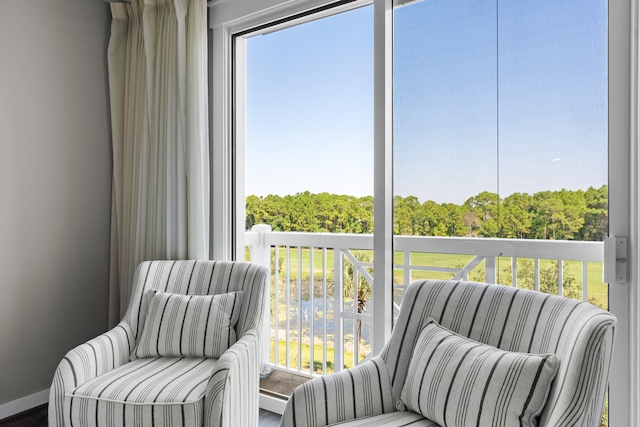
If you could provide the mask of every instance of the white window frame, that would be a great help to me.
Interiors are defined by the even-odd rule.
[[[612,427],[640,425],[640,371],[640,294],[638,290],[640,225],[640,150],[638,146],[640,112],[638,64],[640,53],[637,37],[640,13],[637,0],[609,0],[609,90],[610,96],[609,139],[616,147],[610,154],[610,171],[622,164],[629,167],[629,172],[610,177],[610,202],[619,206],[628,206],[614,213],[610,235],[629,236],[629,287],[626,300],[618,296],[611,301],[617,311],[627,312],[629,321],[618,324],[616,340],[626,340],[624,350],[614,353],[612,376],[621,389],[610,391],[613,396],[609,412]],[[333,3],[329,0],[214,0],[209,2],[210,43],[211,179],[211,254],[214,259],[242,258],[244,225],[235,223],[232,212],[244,212],[244,197],[233,198],[232,185],[234,180],[243,188],[244,171],[241,165],[232,167],[232,68],[233,62],[231,44],[233,34],[270,22]],[[373,288],[374,336],[371,350],[377,353],[391,333],[391,287],[392,267],[392,46],[393,0],[358,0],[345,8],[374,3],[374,164],[375,234],[374,239],[376,281]],[[234,226],[236,230],[236,254],[232,249]],[[398,5],[412,0],[395,0]],[[244,97],[241,86],[236,96]],[[234,156],[243,156],[243,152],[236,152]]]
[[[629,26],[624,34],[622,29],[619,38],[626,38],[629,44],[629,74],[627,91],[630,97],[629,110],[629,151],[630,167],[629,190],[630,210],[629,229],[630,233],[629,254],[630,295],[629,302],[630,319],[628,336],[629,340],[629,402],[630,406],[629,417],[629,425],[640,425],[640,405],[636,404],[640,401],[640,293],[639,287],[640,283],[640,147],[640,44],[637,36],[640,30],[640,8],[637,0],[628,1],[627,10],[622,11],[619,19],[623,19],[622,13],[627,12]],[[625,56],[623,51],[621,55]]]
[[[244,102],[245,96],[243,73],[244,44],[237,39],[233,48],[234,34],[243,33],[264,24],[280,20],[334,3],[337,0],[301,0],[294,2],[269,1],[256,7],[253,13],[247,9],[247,2],[230,2],[222,0],[210,3],[210,22],[213,32],[211,52],[212,62],[212,162],[212,243],[211,252],[214,259],[242,259],[244,255],[244,224],[234,221],[234,216],[240,218],[245,209],[244,195],[231,190],[235,183],[236,190],[244,188],[244,147],[238,144],[233,148],[232,102],[235,94],[236,109],[244,111],[244,106],[236,104]],[[328,15],[374,3],[374,200],[377,200],[374,213],[374,226],[377,231],[374,236],[374,271],[383,273],[375,274],[372,292],[372,311],[376,313],[373,320],[372,352],[379,353],[390,337],[392,324],[392,287],[383,285],[391,282],[393,270],[392,233],[392,186],[384,184],[392,180],[392,38],[393,0],[356,0],[326,11]],[[323,17],[323,13],[316,13],[310,16],[267,28],[263,32],[269,32]],[[244,117],[240,114],[235,114],[236,140],[243,141]],[[237,63],[235,84],[233,77],[233,49]],[[249,34],[260,34],[260,30]],[[235,228],[235,240],[232,232]]]
[[[260,1],[244,0],[215,0],[209,2],[209,22],[211,30],[210,45],[210,58],[211,88],[210,100],[211,122],[211,195],[211,237],[210,252],[213,259],[242,259],[244,246],[242,240],[245,224],[236,224],[233,217],[234,210],[237,216],[245,210],[244,200],[240,197],[235,198],[232,189],[235,183],[236,188],[244,188],[244,177],[243,162],[233,159],[244,159],[243,147],[234,147],[240,151],[233,152],[232,142],[234,138],[232,125],[234,89],[237,102],[244,102],[244,87],[239,84],[234,87],[232,42],[235,34],[241,33],[257,27],[322,7],[337,1],[317,0],[264,0]],[[269,27],[264,33],[317,19],[323,14],[315,14],[308,17]],[[370,4],[372,0],[356,0],[344,6],[333,8],[326,15]],[[235,50],[236,58],[243,62],[244,58],[243,44],[236,43]],[[237,128],[244,132],[244,117],[236,114]],[[236,64],[238,72],[243,73],[243,64]],[[240,140],[244,139],[241,133],[234,136]],[[237,80],[243,82],[242,75],[237,75]]]
[[[610,383],[617,385],[609,390],[609,422],[611,427],[639,425],[640,417],[638,386],[640,379],[638,375],[639,359],[637,335],[640,331],[637,314],[640,303],[638,296],[638,212],[638,157],[636,140],[637,118],[633,116],[632,89],[636,92],[632,70],[637,66],[638,56],[632,50],[636,41],[632,34],[637,34],[637,17],[633,17],[632,10],[638,2],[609,0],[608,40],[609,72],[609,213],[609,236],[629,236],[630,259],[635,261],[629,263],[629,283],[625,285],[609,284],[609,309],[617,315],[619,320],[616,332],[616,339],[610,374]]]

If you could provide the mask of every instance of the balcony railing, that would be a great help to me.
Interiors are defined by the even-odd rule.
[[[314,375],[340,370],[357,364],[368,356],[371,313],[367,310],[369,297],[368,288],[373,284],[373,235],[273,232],[267,225],[258,225],[244,235],[249,260],[269,266],[271,274],[270,347],[268,362],[271,366]],[[602,242],[593,242],[437,237],[394,236],[394,311],[397,312],[405,286],[418,278],[446,278],[483,281],[556,293],[600,304],[606,308],[606,287],[601,280],[603,246]],[[605,292],[592,296],[594,286]]]

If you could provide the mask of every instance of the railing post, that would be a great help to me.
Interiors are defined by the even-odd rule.
[[[271,226],[264,224],[257,224],[252,227],[250,231],[258,233],[259,237],[257,245],[253,246],[252,250],[252,254],[251,261],[265,266],[270,269],[270,246],[266,244],[265,239],[266,234],[272,231]]]
[[[265,364],[269,363],[270,359],[271,321],[271,315],[270,311],[271,305],[271,265],[270,258],[271,252],[270,247],[266,242],[266,235],[272,230],[271,226],[264,224],[256,224],[250,230],[259,234],[258,244],[253,246],[251,260],[252,262],[266,266],[269,270],[267,287],[268,297],[265,302],[264,317],[262,328],[262,337],[261,341],[262,349],[262,371],[266,370]]]
[[[344,308],[343,299],[344,286],[343,275],[343,262],[342,251],[336,248],[334,251],[334,372],[338,372],[344,370],[344,346],[344,334],[342,312]]]
[[[488,283],[497,283],[496,278],[497,278],[496,269],[496,257],[488,255],[485,259],[485,268],[486,276],[485,281]]]

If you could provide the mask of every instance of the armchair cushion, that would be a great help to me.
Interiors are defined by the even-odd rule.
[[[157,427],[181,425],[199,426],[203,425],[204,398],[208,380],[217,360],[206,358],[148,358],[135,360],[85,383],[67,393],[64,400],[66,418],[65,425],[82,426],[107,425],[112,427],[123,426],[153,426]]]
[[[141,335],[130,359],[153,357],[202,357],[219,358],[236,340],[235,326],[237,322],[243,297],[242,291],[213,295],[182,295],[150,289],[145,297],[150,297]]]
[[[434,319],[428,319],[415,344],[409,367],[407,378],[401,393],[400,410],[405,405],[409,410],[417,412],[443,426],[460,427],[481,425],[502,426],[512,425],[537,426],[536,417],[541,413],[559,366],[559,359],[554,354],[542,355],[511,352],[478,342],[452,332],[441,326]]]

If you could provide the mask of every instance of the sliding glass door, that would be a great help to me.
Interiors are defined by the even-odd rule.
[[[625,326],[629,322],[628,307],[621,302],[628,297],[628,286],[603,283],[603,239],[609,235],[628,236],[628,164],[621,158],[628,149],[628,141],[618,128],[610,130],[610,117],[624,117],[626,99],[610,96],[610,84],[617,88],[622,80],[609,81],[624,65],[610,59],[610,8],[606,0],[585,1],[425,0],[394,9],[393,65],[394,121],[394,304],[399,304],[405,285],[418,278],[452,278],[504,284],[583,300],[612,311]],[[602,419],[602,425],[624,425],[629,401],[623,372],[628,365],[627,338],[619,335],[616,352],[621,363],[613,365],[610,400]],[[535,245],[541,241],[550,242],[542,255]]]
[[[217,229],[230,245],[235,244],[232,256],[270,264],[272,283],[270,363],[314,375],[355,365],[375,349],[374,340],[387,337],[407,284],[419,278],[455,278],[500,283],[584,300],[611,310],[619,320],[609,406],[602,423],[616,427],[629,425],[629,285],[607,285],[602,279],[604,236],[629,236],[629,4],[604,0],[566,2],[494,0],[350,1],[331,2],[286,2],[214,29],[214,36],[229,42],[230,104],[224,104],[232,125],[229,134],[221,133],[221,169],[229,170],[221,187],[233,209]],[[545,242],[545,254],[533,249],[537,242]]]

